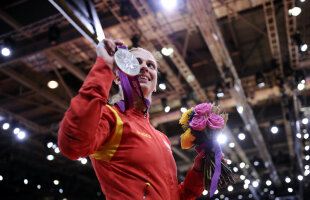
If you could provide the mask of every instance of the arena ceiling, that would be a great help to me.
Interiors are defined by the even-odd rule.
[[[227,142],[221,146],[236,174],[237,179],[232,192],[222,188],[212,199],[274,199],[278,197],[296,199],[310,199],[309,176],[309,126],[302,119],[309,117],[309,106],[310,86],[309,73],[310,61],[309,50],[301,49],[304,44],[310,45],[310,2],[297,0],[179,0],[175,9],[170,11],[165,10],[158,0],[113,0],[105,1],[93,0],[107,39],[121,39],[130,47],[137,44],[153,52],[160,64],[160,76],[167,84],[166,90],[158,89],[153,97],[150,122],[158,129],[167,134],[172,144],[172,148],[178,168],[178,177],[181,182],[194,161],[195,150],[181,150],[179,139],[182,130],[178,123],[181,114],[180,109],[185,102],[188,107],[207,101],[218,103],[229,115],[227,128],[223,132],[227,138]],[[56,144],[58,125],[70,103],[70,99],[77,94],[96,58],[95,47],[77,31],[48,1],[30,0],[0,1],[0,45],[10,43],[13,51],[9,57],[0,56],[0,143],[1,147],[0,174],[0,198],[8,199],[104,199],[89,160],[85,165],[86,160],[72,161],[59,154],[55,145],[47,148],[49,142]],[[303,11],[297,16],[292,16],[287,11],[296,4]],[[49,80],[56,80],[60,85],[52,90],[46,86]],[[160,51],[165,47],[174,49],[172,56],[166,56]],[[166,99],[171,112],[165,113],[162,99]],[[278,133],[274,134],[269,129],[274,125],[278,127]],[[21,140],[23,134],[18,132],[16,127],[25,132],[25,138]],[[245,140],[239,140],[240,132],[244,132]],[[223,97],[216,96],[220,89],[224,93]],[[53,155],[54,160],[48,160],[47,155]],[[112,88],[111,95],[117,92],[117,88]],[[258,180],[258,188],[251,185]],[[298,181],[298,175],[303,177],[303,181]],[[266,185],[267,180],[271,181],[271,186]],[[203,195],[198,199],[209,199]],[[292,179],[288,184],[286,177]]]

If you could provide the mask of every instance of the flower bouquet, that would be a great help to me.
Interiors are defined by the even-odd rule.
[[[205,154],[203,160],[203,167],[202,165],[203,173],[203,181],[204,189],[210,191],[210,196],[212,197],[217,188],[222,188],[235,181],[234,180],[233,173],[227,165],[222,153],[221,148],[216,139],[218,135],[225,126],[229,115],[225,113],[221,113],[220,107],[210,103],[203,103],[198,105],[194,108],[192,108],[184,112],[179,122],[185,132],[181,136],[181,145],[182,149],[189,149],[195,145],[195,149],[198,153],[204,150]]]

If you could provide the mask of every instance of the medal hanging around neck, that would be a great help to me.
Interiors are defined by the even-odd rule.
[[[140,71],[140,65],[138,61],[134,55],[128,51],[127,47],[125,46],[121,46],[117,45],[117,50],[114,55],[115,62],[118,67],[118,72],[121,84],[123,90],[124,102],[117,102],[117,103],[122,111],[125,112],[125,110],[128,110],[134,107],[133,96],[132,88],[136,94],[140,97],[143,99],[141,100],[145,103],[147,110],[150,106],[150,102],[146,99],[145,99],[137,77]]]

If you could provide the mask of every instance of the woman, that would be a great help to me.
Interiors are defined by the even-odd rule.
[[[97,46],[97,61],[89,73],[77,96],[72,99],[71,104],[60,125],[58,144],[61,151],[64,155],[72,159],[89,156],[106,198],[110,200],[122,199],[144,199],[163,200],[194,199],[202,193],[202,182],[201,163],[203,152],[196,157],[193,168],[189,170],[184,182],[178,185],[176,165],[172,153],[168,138],[162,133],[153,128],[149,122],[148,108],[141,98],[134,98],[134,108],[127,110],[123,112],[117,105],[112,107],[106,104],[110,88],[114,79],[119,85],[119,81],[113,72],[116,68],[113,55],[117,45],[123,45],[123,42],[104,39],[104,45]],[[138,78],[144,97],[151,101],[152,92],[156,90],[157,78],[157,62],[150,52],[141,48],[137,48],[130,52],[136,56],[140,64],[140,71]]]

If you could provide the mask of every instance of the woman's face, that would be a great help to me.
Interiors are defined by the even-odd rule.
[[[157,73],[158,71],[157,66],[158,68],[157,63],[155,59],[151,53],[145,50],[141,49],[137,49],[130,52],[138,59],[138,60],[140,64],[140,72],[138,75],[138,79],[143,93],[145,97],[146,98],[150,100],[152,93],[152,92],[156,90],[157,80]]]

